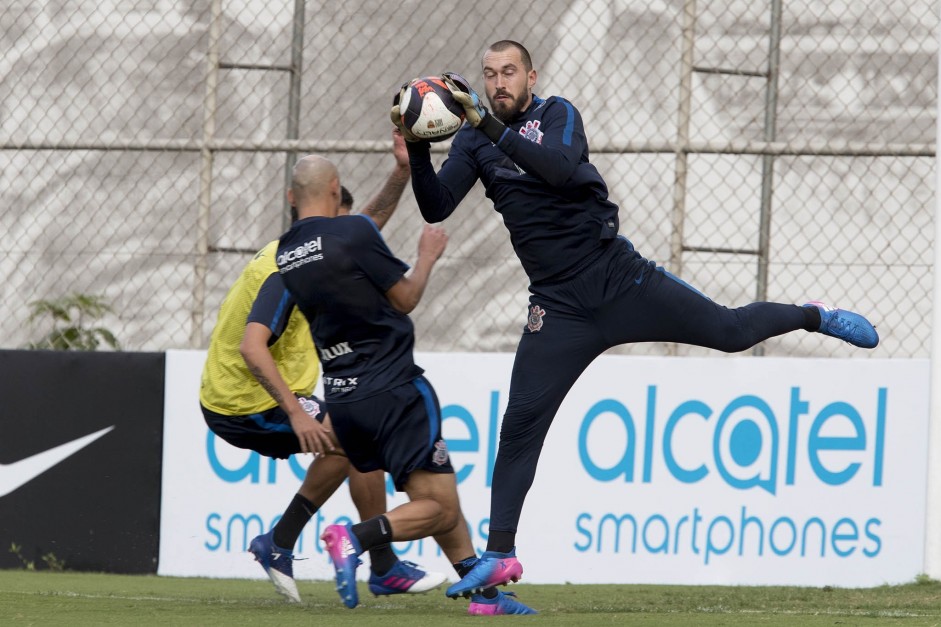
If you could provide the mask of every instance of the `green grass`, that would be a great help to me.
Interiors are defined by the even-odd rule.
[[[921,578],[914,584],[863,589],[764,587],[590,585],[512,585],[523,601],[541,611],[539,616],[490,618],[466,616],[467,601],[446,599],[440,589],[424,595],[373,598],[360,583],[361,605],[353,611],[342,607],[331,582],[298,582],[304,603],[295,606],[281,601],[267,580],[228,580],[20,570],[0,570],[0,625],[264,625],[318,627],[322,625],[395,626],[482,624],[494,620],[546,625],[674,625],[773,626],[860,625],[941,626],[941,582]]]

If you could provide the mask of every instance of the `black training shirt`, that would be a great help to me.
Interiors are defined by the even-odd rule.
[[[323,368],[325,397],[326,402],[347,402],[362,399],[415,379],[424,372],[413,361],[414,329],[409,317],[394,308],[385,293],[401,279],[409,267],[391,253],[372,220],[359,214],[332,218],[313,217],[298,221],[281,237],[276,260],[286,287],[294,297],[298,307],[308,320]]]
[[[606,242],[618,235],[618,207],[609,201],[606,184],[594,166],[589,163],[588,147],[581,116],[571,103],[557,96],[544,100],[534,95],[532,105],[509,124],[496,144],[481,131],[465,124],[454,138],[447,159],[436,176],[430,160],[428,143],[408,142],[413,189],[423,216],[428,222],[440,222],[451,214],[479,178],[509,231],[513,247],[532,283],[557,281],[572,276],[599,256]]]

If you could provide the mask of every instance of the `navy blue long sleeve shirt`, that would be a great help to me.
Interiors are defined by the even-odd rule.
[[[432,166],[428,143],[422,142],[408,143],[412,176],[412,187],[423,216],[427,222],[440,222],[450,215],[479,178],[509,231],[512,244],[531,282],[535,284],[559,281],[572,276],[599,256],[606,242],[618,235],[618,207],[608,200],[607,186],[595,167],[589,161],[588,146],[580,114],[569,101],[554,96],[544,100],[534,95],[532,105],[508,125],[495,144],[481,131],[466,124],[455,136],[448,157],[437,174]]]

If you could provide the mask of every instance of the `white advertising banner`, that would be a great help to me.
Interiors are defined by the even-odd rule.
[[[564,402],[550,430],[519,527],[517,551],[529,583],[751,584],[869,586],[910,581],[923,570],[926,503],[929,361],[771,358],[671,358],[602,356],[584,373]],[[168,351],[159,575],[265,577],[246,550],[248,540],[272,527],[296,491],[311,457],[275,461],[229,446],[208,433],[198,407],[198,389],[203,351]],[[416,354],[441,402],[444,433],[458,478],[463,509],[478,552],[485,549],[499,425],[507,401],[512,354]],[[343,486],[308,525],[296,548],[295,575],[301,579],[330,579],[334,574],[317,536],[326,524],[358,518]],[[432,540],[397,544],[401,557],[456,577]],[[389,508],[404,502],[404,495],[389,493]]]

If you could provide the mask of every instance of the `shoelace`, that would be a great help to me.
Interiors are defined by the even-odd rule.
[[[841,335],[845,338],[844,341],[853,345],[853,341],[860,341],[861,330],[860,326],[853,322],[841,316],[835,316],[835,321],[839,328]]]

